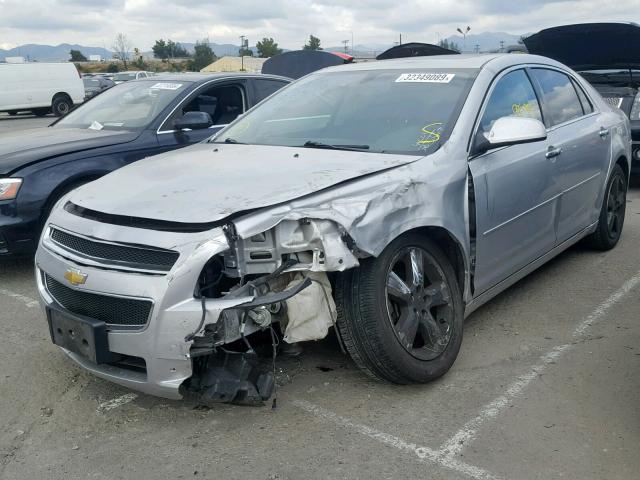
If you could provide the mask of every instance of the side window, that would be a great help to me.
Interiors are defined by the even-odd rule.
[[[593,112],[594,110],[592,105],[582,88],[577,82],[573,81],[575,88],[579,98],[582,105],[583,111],[585,115]]]
[[[570,120],[581,117],[583,114],[582,106],[577,93],[570,78],[566,75],[558,71],[545,69],[531,69],[533,77],[537,80],[543,95],[543,110],[549,127],[551,127]]]
[[[255,79],[254,81],[255,97],[256,104],[269,96],[287,84],[288,83],[276,80]]]
[[[164,123],[159,131],[168,131],[173,130],[175,121],[181,118],[186,113],[190,111],[198,111],[208,113],[212,119],[213,125],[225,125],[232,122],[239,115],[245,111],[245,92],[243,86],[236,84],[226,84],[202,89],[180,106]]]
[[[499,80],[491,94],[491,96],[487,103],[480,125],[481,131],[488,132],[495,121],[500,118],[510,116],[516,116],[534,118],[542,121],[541,113],[539,103],[532,85],[526,73],[522,70],[516,70],[505,75]]]

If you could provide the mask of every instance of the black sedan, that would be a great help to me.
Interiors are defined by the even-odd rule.
[[[83,78],[83,82],[85,89],[85,100],[91,98],[101,93],[115,85],[115,81],[99,76],[88,76]]]
[[[163,76],[123,83],[102,93],[47,128],[18,131],[0,134],[0,257],[34,252],[43,223],[56,201],[69,191],[123,166],[149,156],[202,141],[228,124],[252,106],[287,84],[290,80],[283,77],[254,74],[229,73],[225,74],[188,74]]]

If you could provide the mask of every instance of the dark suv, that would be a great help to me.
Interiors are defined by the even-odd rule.
[[[577,71],[598,90],[608,103],[623,110],[630,117],[632,132],[632,173],[640,175],[640,25],[633,23],[591,23],[560,26],[543,30],[525,39],[524,42],[529,52],[549,57],[561,62]]]

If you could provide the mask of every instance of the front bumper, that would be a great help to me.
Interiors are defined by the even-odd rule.
[[[17,256],[33,254],[37,246],[37,238],[39,231],[39,222],[37,218],[25,218],[10,214],[9,209],[14,210],[11,204],[0,204],[0,259],[4,256]]]
[[[190,356],[191,341],[185,341],[185,337],[197,330],[202,319],[202,303],[193,296],[201,269],[211,257],[226,250],[228,246],[221,229],[195,234],[179,234],[112,226],[77,217],[58,209],[50,221],[56,225],[76,233],[115,242],[149,245],[178,250],[181,255],[169,273],[153,274],[105,267],[86,259],[81,259],[58,247],[48,236],[48,229],[44,234],[36,255],[36,279],[43,308],[50,305],[61,306],[49,292],[43,279],[45,274],[73,289],[96,294],[151,300],[153,306],[146,325],[134,330],[118,326],[108,326],[108,339],[109,351],[144,360],[145,368],[130,369],[118,364],[95,364],[76,354],[63,349],[71,359],[83,368],[102,378],[141,392],[172,399],[180,399],[179,386],[192,375],[192,362]],[[216,323],[223,310],[247,301],[247,297],[229,300],[206,299],[206,324]],[[87,276],[84,285],[72,286],[65,279],[65,273],[69,268],[81,270]]]

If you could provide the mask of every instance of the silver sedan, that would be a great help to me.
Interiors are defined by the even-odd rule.
[[[321,339],[335,326],[340,341],[364,373],[397,384],[433,381],[452,366],[461,346],[465,316],[548,260],[582,239],[601,251],[615,247],[622,232],[630,167],[630,126],[623,112],[609,106],[589,84],[566,66],[543,57],[524,55],[458,55],[404,59],[342,66],[316,72],[279,91],[205,143],[135,163],[70,193],[58,203],[47,223],[36,258],[39,289],[53,339],[72,360],[102,377],[145,392],[172,398],[195,394],[203,401],[255,402],[270,397],[274,380],[270,371],[261,370],[253,346],[260,331],[276,345]]]

